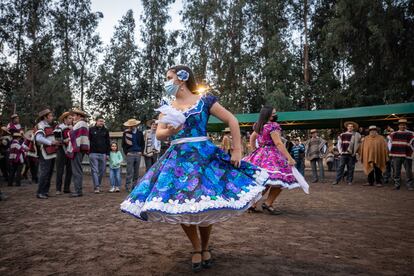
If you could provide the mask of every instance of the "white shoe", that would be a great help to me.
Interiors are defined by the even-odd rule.
[[[110,187],[112,188],[108,191],[111,193],[115,192],[115,187]]]
[[[120,192],[120,188],[119,187],[115,187],[115,192]]]
[[[95,194],[99,194],[100,193],[100,189],[99,188],[95,188],[94,192]]]

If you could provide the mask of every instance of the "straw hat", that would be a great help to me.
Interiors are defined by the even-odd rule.
[[[374,125],[370,125],[372,126],[369,126],[368,130],[370,131],[373,130],[377,130],[378,132],[378,127]]]
[[[134,119],[130,119],[127,121],[123,123],[125,124],[122,124],[126,127],[130,127],[137,126],[141,123],[141,121]]]
[[[18,114],[12,114],[10,118],[13,119],[19,117]]]
[[[13,137],[22,137],[22,133],[18,132],[14,132],[12,136]]]
[[[350,124],[352,124],[354,127],[354,129],[358,129],[359,127],[358,123],[357,123],[353,121],[347,121],[344,123],[344,127],[346,127]]]
[[[89,117],[89,115],[84,111],[80,109],[76,108],[72,110],[71,113],[71,114],[75,114],[80,115],[86,118],[87,117]]]
[[[38,113],[38,117],[37,117],[36,121],[38,121],[43,117],[53,112],[49,109],[45,109],[43,110]]]
[[[227,127],[222,131],[224,133],[228,133],[232,131],[229,129],[231,128]]]
[[[64,119],[70,115],[71,115],[71,112],[67,111],[63,113],[58,119],[59,122],[63,122]]]
[[[310,132],[311,134],[317,132],[317,129],[311,129]]]
[[[412,123],[406,120],[408,119],[406,119],[402,118],[404,119],[399,119],[397,123],[396,121],[395,124],[403,124]]]

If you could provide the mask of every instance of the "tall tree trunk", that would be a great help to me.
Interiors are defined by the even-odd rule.
[[[80,106],[81,110],[84,110],[84,69],[82,65],[81,69],[80,78]]]
[[[304,37],[305,41],[304,46],[304,73],[305,93],[305,103],[306,109],[310,110],[310,105],[308,92],[309,80],[310,79],[309,72],[309,51],[308,40],[307,35],[308,37],[307,21],[307,17],[308,9],[307,0],[304,0],[304,12],[303,16],[304,24]]]
[[[16,68],[15,81],[15,89],[18,89],[20,86],[21,74],[20,69],[21,71],[21,57],[22,45],[23,25],[23,2],[22,0],[20,1],[19,10],[19,18],[18,33],[17,46],[16,44],[17,52]]]

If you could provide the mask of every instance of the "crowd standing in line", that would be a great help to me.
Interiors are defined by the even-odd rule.
[[[96,122],[90,129],[87,122],[89,115],[78,109],[65,112],[57,118],[58,123],[53,128],[54,114],[49,108],[39,112],[34,128],[24,133],[18,114],[13,114],[8,124],[0,128],[0,170],[8,186],[20,186],[23,180],[31,178],[30,183],[38,184],[37,197],[41,199],[48,199],[53,172],[56,171],[55,183],[56,187],[56,195],[69,194],[75,198],[83,195],[83,172],[82,163],[84,156],[88,154],[95,194],[102,192],[102,182],[107,171],[107,161],[109,165],[109,192],[119,192],[122,185],[122,163],[126,163],[125,190],[131,191],[138,179],[142,158],[147,172],[154,165],[169,145],[169,141],[161,141],[156,138],[157,123],[155,119],[147,121],[146,125],[148,129],[143,132],[138,128],[141,122],[132,118],[123,124],[126,128],[121,139],[124,156],[118,149],[118,144],[111,142],[103,117],[99,116],[95,118]],[[407,129],[407,119],[400,119],[396,131],[388,125],[382,134],[379,128],[371,126],[366,131],[355,122],[350,121],[345,123],[346,131],[339,135],[336,143],[329,148],[327,141],[319,136],[318,130],[314,129],[310,131],[311,136],[303,144],[298,136],[294,138],[289,152],[300,174],[305,175],[305,157],[310,163],[313,183],[320,181],[323,182],[325,177],[323,160],[325,159],[329,171],[336,171],[335,186],[343,180],[352,185],[355,163],[360,160],[368,181],[363,185],[381,187],[392,179],[396,190],[401,188],[401,170],[403,166],[406,174],[406,185],[408,190],[413,190],[412,162],[414,143],[413,132]],[[220,149],[231,155],[232,151],[232,138],[229,127],[223,133]],[[251,141],[242,147],[249,152],[260,147],[257,138],[252,145]],[[248,133],[246,138],[250,139],[252,135]],[[362,131],[362,135],[354,130]],[[289,142],[282,137],[282,141]]]

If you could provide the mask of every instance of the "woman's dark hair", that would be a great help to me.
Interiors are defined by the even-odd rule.
[[[269,119],[272,115],[272,113],[274,109],[272,106],[263,106],[260,112],[259,119],[255,124],[254,129],[255,132],[259,134],[262,132],[263,127],[269,120]]]
[[[189,73],[189,78],[186,82],[187,87],[191,92],[195,93],[197,89],[197,84],[194,75],[192,71],[188,66],[182,65],[176,65],[169,68],[168,71],[170,71],[170,70],[176,73],[180,71],[181,70],[183,70]]]

